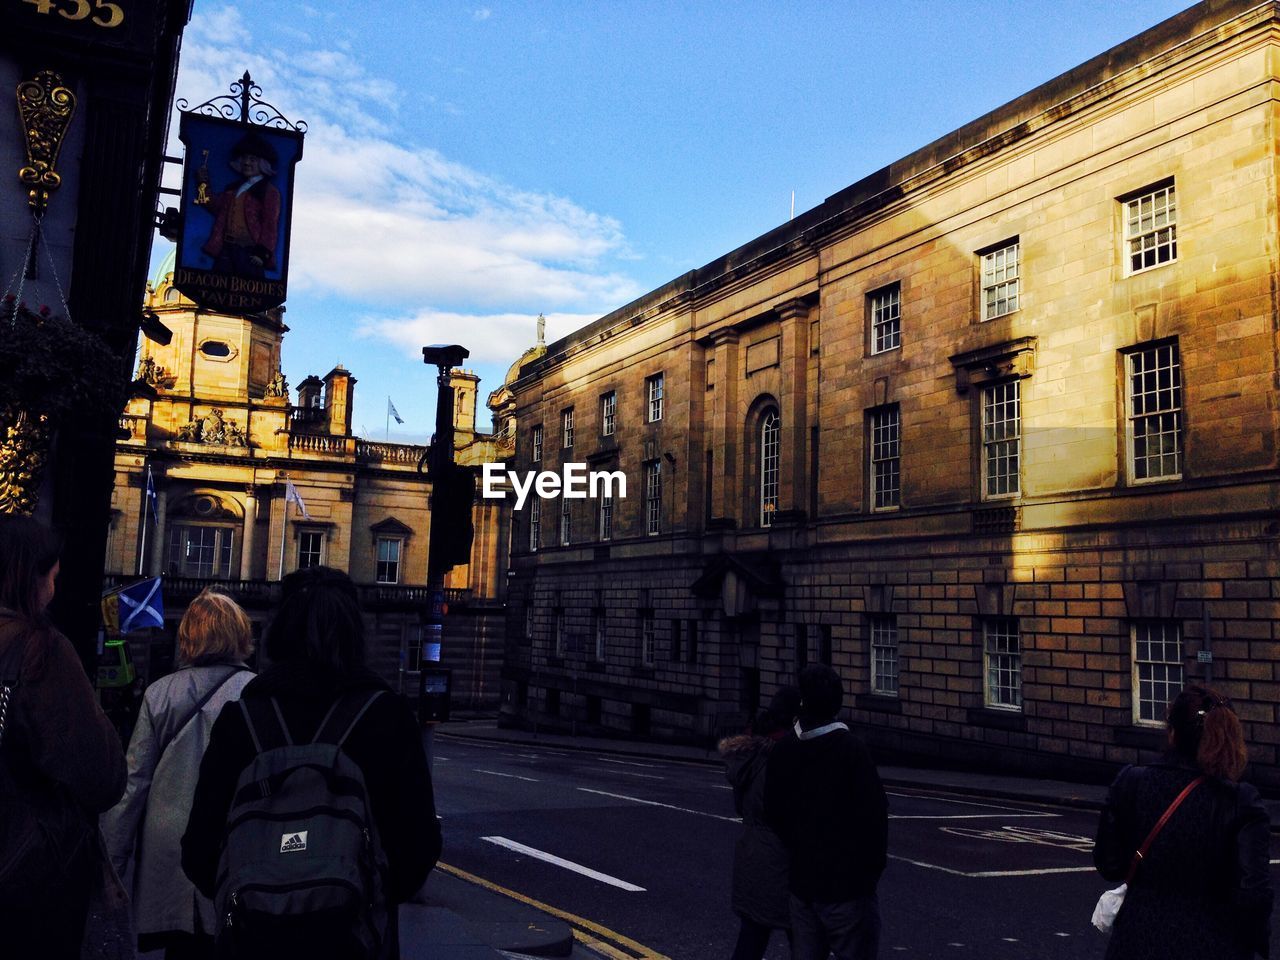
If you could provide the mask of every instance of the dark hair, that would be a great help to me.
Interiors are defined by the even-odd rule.
[[[315,566],[291,573],[282,580],[282,601],[268,631],[265,646],[267,655],[272,662],[305,661],[324,667],[335,673],[343,673],[364,664],[364,626],[355,585],[347,574],[329,567]]]
[[[1196,763],[1205,774],[1227,780],[1238,780],[1247,765],[1248,756],[1241,725],[1228,699],[1216,691],[1199,685],[1189,685],[1169,704],[1167,720],[1175,752]]]
[[[751,730],[757,736],[767,736],[788,729],[799,713],[801,695],[797,687],[789,686],[780,689],[775,693],[768,706],[758,714],[752,723]]]
[[[801,700],[801,712],[805,719],[812,722],[826,722],[835,718],[840,708],[843,697],[843,685],[837,673],[829,666],[822,664],[816,664],[807,667],[799,673],[798,683]]]
[[[61,550],[61,539],[45,526],[29,517],[18,515],[0,515],[0,605],[30,617],[38,616],[41,612],[38,608],[38,580],[50,571],[58,561]]]

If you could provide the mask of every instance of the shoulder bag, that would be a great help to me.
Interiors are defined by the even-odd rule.
[[[1091,922],[1100,932],[1109,933],[1124,901],[1128,885],[1135,877],[1138,867],[1147,855],[1154,841],[1172,815],[1190,793],[1205,780],[1205,776],[1198,776],[1185,786],[1156,823],[1141,846],[1135,853],[1125,881],[1117,887],[1103,892],[1094,909]]]

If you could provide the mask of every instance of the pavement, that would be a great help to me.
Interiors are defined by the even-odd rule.
[[[600,956],[574,939],[574,932],[567,922],[454,874],[437,869],[413,903],[403,906],[401,916],[403,960],[476,960],[500,957],[558,957],[591,958]],[[1101,810],[1108,790],[1103,785],[975,772],[886,765],[878,768],[886,786],[950,794],[1050,804],[1088,810]],[[503,728],[494,717],[477,717],[440,724],[435,729],[436,737],[514,745],[536,745],[563,750],[688,763],[701,766],[718,766],[721,762],[715,750],[683,745]],[[1280,801],[1266,801],[1272,815],[1272,832],[1280,832]]]

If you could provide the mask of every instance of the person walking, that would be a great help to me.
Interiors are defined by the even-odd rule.
[[[385,884],[386,928],[377,932],[381,957],[398,957],[397,905],[409,900],[422,885],[441,852],[441,838],[429,772],[418,726],[405,700],[392,694],[386,683],[364,666],[364,629],[354,584],[345,573],[318,565],[291,573],[282,583],[282,601],[266,636],[265,651],[271,665],[242,689],[240,703],[222,711],[214,725],[201,769],[182,846],[182,867],[201,894],[217,901],[221,857],[232,854],[229,811],[272,796],[271,778],[255,783],[259,790],[236,793],[241,774],[265,756],[271,736],[291,745],[319,746],[334,714],[354,702],[360,709],[346,727],[339,749],[359,770],[373,823],[366,837],[367,851],[380,865],[385,856]],[[317,869],[335,866],[324,858],[324,846],[339,828],[338,820],[353,816],[346,807],[309,835],[286,823],[276,827],[280,869],[296,870],[299,864],[317,863]],[[268,927],[252,947],[253,957],[304,956],[324,924],[296,923],[296,916],[269,917],[259,928]],[[328,960],[356,955],[351,949],[329,942],[313,945]],[[361,787],[348,775],[328,781],[349,797]],[[219,922],[237,924],[237,917],[230,913]]]
[[[874,960],[878,951],[880,928],[877,885],[887,860],[887,801],[877,770],[864,744],[837,717],[844,694],[840,678],[831,667],[818,663],[799,673],[800,714],[795,726],[796,737],[778,741],[768,759],[764,789],[765,820],[781,838],[789,853],[789,881],[793,960],[826,960],[830,952],[840,960]]]
[[[1273,900],[1269,860],[1270,820],[1255,787],[1239,781],[1248,760],[1241,725],[1228,700],[1211,688],[1195,685],[1186,687],[1167,708],[1168,753],[1159,763],[1123,768],[1112,785],[1100,819],[1093,855],[1098,872],[1111,882],[1128,878],[1128,888],[1113,927],[1106,955],[1109,960],[1204,960],[1249,960],[1256,954],[1269,957],[1270,921]],[[1129,878],[1136,853],[1178,797],[1178,802]]]
[[[731,960],[762,960],[774,930],[783,930],[789,941],[791,924],[788,885],[788,854],[779,837],[764,821],[764,790],[767,761],[774,745],[791,733],[791,726],[799,711],[800,693],[795,687],[787,687],[777,692],[768,707],[755,718],[748,733],[721,740],[719,750],[726,763],[726,777],[732,787],[736,810],[743,822],[743,829],[736,843],[733,862],[731,903],[733,911],[740,919],[740,929]]]
[[[61,545],[53,533],[30,517],[0,516],[0,953],[7,957],[58,960],[80,957],[91,900],[100,893],[104,868],[97,831],[97,815],[113,806],[125,788],[125,753],[114,728],[101,710],[83,666],[67,638],[50,624],[45,612],[54,595]]]
[[[103,831],[111,860],[121,878],[133,862],[133,907],[140,951],[164,950],[166,960],[201,960],[213,957],[214,905],[197,892],[180,868],[181,844],[202,760],[214,722],[226,703],[236,700],[253,675],[245,663],[254,651],[250,619],[232,597],[206,589],[191,602],[179,625],[177,637],[180,669],[148,686],[128,750],[128,782],[124,796],[103,819]]]

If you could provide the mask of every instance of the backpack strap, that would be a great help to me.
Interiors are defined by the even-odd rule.
[[[313,743],[330,743],[342,747],[360,720],[375,701],[387,691],[379,689],[364,697],[356,693],[342,695],[333,704],[318,727]]]
[[[257,753],[280,747],[293,745],[293,741],[276,698],[251,697],[239,699],[238,703],[246,722],[247,727]]]
[[[236,665],[207,691],[195,705],[182,718],[180,722],[176,723],[168,736],[161,741],[156,755],[162,758],[169,746],[199,715],[217,693],[237,674],[248,670],[246,666]]]

